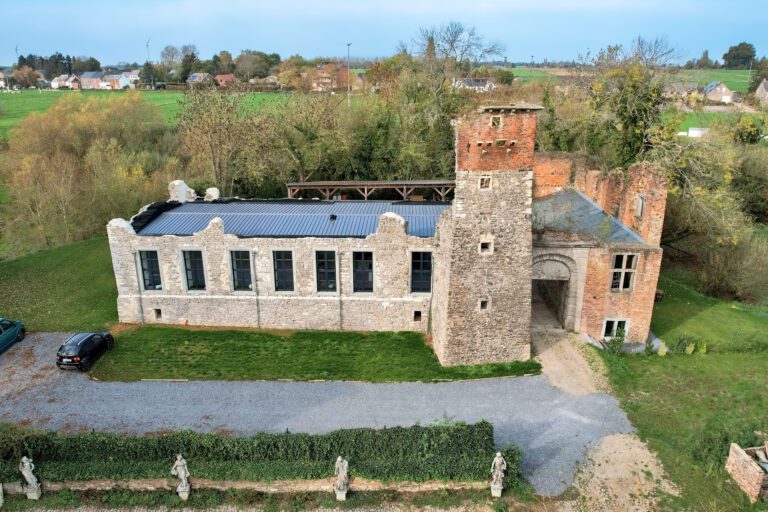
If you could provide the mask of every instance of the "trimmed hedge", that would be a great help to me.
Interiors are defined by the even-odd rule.
[[[260,433],[250,437],[231,437],[186,431],[157,436],[130,436],[97,432],[68,435],[27,429],[5,424],[0,424],[0,479],[7,481],[19,480],[17,466],[23,454],[34,458],[40,478],[55,481],[69,480],[159,478],[167,478],[176,453],[181,453],[188,459],[192,476],[220,480],[248,480],[313,479],[331,476],[336,456],[341,455],[350,460],[350,470],[353,475],[380,480],[449,480],[482,481],[489,478],[491,462],[495,451],[492,425],[484,421],[471,425],[459,423],[449,425],[340,430],[321,435],[283,433],[279,434]],[[504,448],[503,452],[508,463],[507,486],[512,488],[521,482],[519,448]]]

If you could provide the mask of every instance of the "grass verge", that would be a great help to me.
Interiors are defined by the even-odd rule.
[[[751,505],[724,470],[729,442],[754,443],[752,431],[757,428],[768,428],[768,396],[765,392],[768,386],[768,317],[764,310],[703,296],[690,287],[676,280],[667,272],[663,272],[660,281],[666,297],[654,307],[653,331],[665,340],[673,340],[678,335],[686,333],[714,344],[717,353],[657,356],[614,356],[600,351],[607,366],[613,389],[640,436],[661,459],[669,476],[682,490],[681,498],[671,498],[671,506],[678,510],[735,511],[768,510],[768,504]]]
[[[6,496],[3,511],[77,509],[87,508],[96,509],[123,509],[144,508],[150,510],[169,509],[173,510],[188,509],[200,510],[227,507],[239,510],[262,510],[266,512],[311,510],[346,510],[423,509],[429,507],[433,509],[444,510],[455,508],[470,510],[495,510],[500,511],[513,510],[522,512],[548,510],[544,507],[550,500],[541,500],[529,495],[506,491],[502,499],[491,499],[488,491],[442,491],[423,493],[400,493],[392,491],[366,492],[349,492],[346,502],[336,502],[332,492],[320,493],[267,494],[252,491],[231,489],[226,491],[193,490],[188,501],[183,503],[172,491],[144,492],[124,490],[79,492],[65,491],[54,493],[45,493],[40,501],[31,501],[21,496]]]
[[[27,325],[28,330],[54,331],[98,330],[107,328],[117,320],[116,301],[116,289],[107,239],[98,238],[32,254],[12,260],[0,262],[0,282],[3,286],[0,295],[0,316],[21,320]]]
[[[541,367],[536,361],[528,361],[470,366],[441,367],[434,353],[424,342],[423,336],[419,333],[302,331],[284,334],[250,330],[203,330],[171,327],[147,326],[130,329],[117,333],[115,347],[92,368],[91,374],[100,380],[129,381],[148,379],[233,380],[272,380],[276,379],[311,380],[343,380],[377,382],[396,381],[420,381],[424,382],[522,375],[538,373]]]

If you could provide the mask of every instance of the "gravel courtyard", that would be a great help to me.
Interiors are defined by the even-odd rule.
[[[485,419],[494,425],[497,444],[512,443],[522,447],[524,474],[540,495],[558,495],[571,485],[578,464],[586,462],[586,452],[606,436],[635,431],[614,398],[604,393],[574,394],[552,386],[546,375],[432,384],[414,383],[374,384],[351,382],[155,382],[111,383],[92,381],[77,371],[59,371],[54,364],[55,350],[69,335],[60,333],[37,333],[0,355],[0,420],[37,428],[69,431],[96,430],[139,434],[184,429],[246,435],[259,431],[320,433],[341,428],[428,424],[446,418],[471,422]]]

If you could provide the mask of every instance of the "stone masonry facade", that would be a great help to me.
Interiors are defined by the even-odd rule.
[[[534,154],[537,106],[488,107],[455,122],[456,176],[454,199],[436,221],[434,236],[411,236],[405,218],[391,212],[379,216],[374,233],[362,237],[274,236],[241,237],[228,233],[220,216],[192,234],[143,235],[133,222],[114,218],[107,227],[118,293],[118,309],[120,322],[295,329],[382,331],[414,331],[430,334],[434,351],[443,365],[475,364],[529,359],[533,282],[560,294],[559,317],[564,328],[602,339],[608,326],[622,321],[630,341],[647,340],[662,253],[659,244],[666,200],[666,184],[653,167],[636,166],[621,174],[607,174],[592,170],[582,161],[563,154]],[[533,232],[533,200],[574,188],[644,239],[637,243],[609,243],[568,233]],[[373,253],[373,291],[353,292],[353,253],[361,251]],[[412,256],[414,252],[431,252],[431,291],[412,293]],[[332,251],[335,256],[336,291],[318,292],[316,251]],[[293,291],[276,291],[273,251],[291,251]],[[201,251],[205,278],[205,289],[189,290],[185,272],[184,251]],[[234,291],[231,251],[248,253],[252,286],[244,291]],[[200,206],[219,200],[216,190],[208,190],[204,201],[181,182],[173,182],[169,206],[191,201]],[[616,255],[633,255],[633,285],[620,291],[612,288]],[[145,290],[139,252],[152,250],[157,256],[161,287]]]
[[[119,321],[126,323],[153,323],[293,329],[359,330],[364,331],[428,331],[431,294],[409,293],[409,251],[432,251],[435,247],[435,239],[406,236],[403,218],[385,214],[380,220],[377,233],[366,238],[241,238],[225,234],[222,222],[216,218],[204,230],[192,236],[149,237],[136,235],[129,222],[119,219],[111,221],[107,227],[118,291]],[[353,293],[351,282],[352,252],[356,250],[372,251],[374,263],[374,288],[372,293]],[[338,279],[337,292],[317,292],[315,286],[314,252],[320,250],[335,251]],[[234,249],[252,253],[254,285],[251,291],[233,291],[229,253]],[[187,291],[183,271],[182,250],[202,250],[206,277],[206,289],[202,291]],[[162,290],[144,290],[138,275],[138,250],[157,250],[163,286]],[[294,292],[275,292],[272,253],[275,249],[293,251]]]

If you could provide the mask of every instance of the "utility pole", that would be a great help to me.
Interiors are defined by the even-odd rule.
[[[147,59],[147,63],[151,64],[150,65],[151,71],[151,76],[152,90],[156,89],[155,88],[154,73],[154,68],[151,63],[150,59],[149,46],[151,38],[149,38],[146,43]]]
[[[350,48],[352,43],[347,43],[347,54],[348,52],[347,59],[347,95],[348,109],[351,109],[351,80],[350,57]]]

